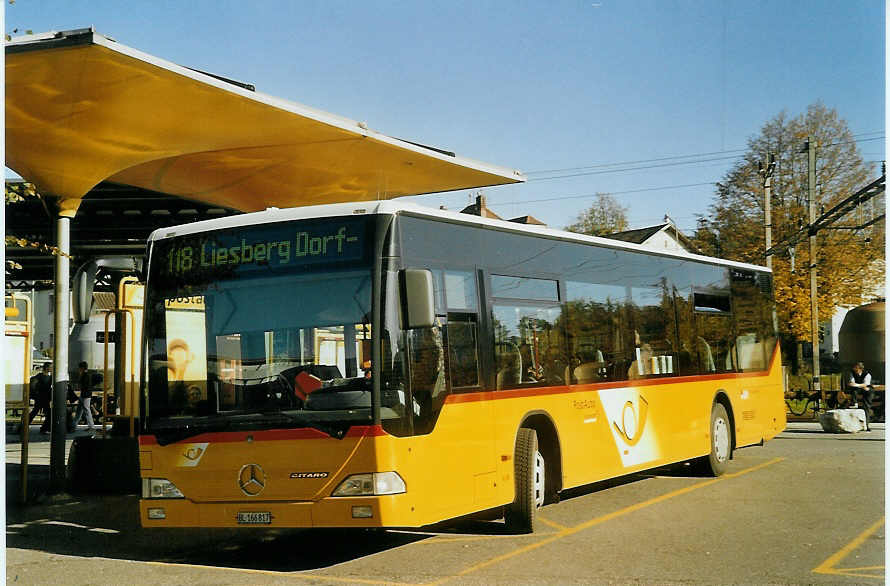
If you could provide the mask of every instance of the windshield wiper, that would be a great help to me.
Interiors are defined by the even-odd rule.
[[[347,432],[354,422],[344,421],[331,421],[329,422],[321,421],[314,417],[306,417],[302,411],[292,412],[278,411],[273,413],[283,419],[289,423],[296,424],[318,430],[336,439],[343,439]],[[264,415],[274,415],[271,413],[264,413]]]
[[[371,421],[370,410],[363,410],[344,412],[316,412],[308,413],[301,411],[255,411],[219,416],[205,420],[173,421],[153,426],[149,431],[155,435],[160,445],[168,445],[207,432],[230,431],[247,428],[251,430],[278,425],[286,424],[290,427],[303,427],[315,429],[335,439],[343,439],[352,425]]]
[[[162,425],[154,429],[150,429],[154,434],[158,441],[159,445],[163,446],[173,443],[208,432],[223,431],[231,427],[231,421],[225,418],[215,418],[212,420],[197,422],[193,421],[187,424],[167,427]]]

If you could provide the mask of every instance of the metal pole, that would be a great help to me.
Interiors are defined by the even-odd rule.
[[[20,423],[21,433],[20,472],[21,477],[20,490],[20,502],[23,504],[27,503],[28,485],[28,467],[30,420],[30,367],[28,364],[28,358],[31,349],[30,334],[26,338],[25,366],[24,370],[26,378],[23,388],[23,410]]]
[[[21,476],[20,495],[20,502],[23,504],[27,503],[28,487],[28,467],[30,424],[30,391],[31,361],[31,352],[33,332],[32,304],[33,294],[31,298],[26,298],[26,312],[25,321],[27,325],[25,336],[25,348],[23,370],[25,374],[23,389],[23,410],[21,420],[21,448],[20,471]],[[15,305],[15,295],[13,294],[13,304]]]
[[[765,210],[765,247],[768,251],[772,246],[771,206],[771,175],[767,175],[764,184]],[[772,269],[772,255],[766,256],[766,264],[767,268]]]
[[[110,391],[108,378],[109,374],[108,362],[109,364],[109,340],[110,336],[109,327],[109,319],[112,315],[112,311],[106,311],[104,324],[104,339],[103,343],[104,351],[103,376],[103,392],[102,409],[103,413],[102,430],[102,438],[106,438],[108,413],[107,404],[108,392]]]
[[[69,336],[68,332],[70,304],[69,276],[70,266],[69,256],[70,250],[70,217],[60,215],[57,220],[57,246],[60,252],[55,256],[54,317],[53,375],[52,418],[50,445],[50,493],[61,493],[65,487],[65,447],[67,404],[66,406],[69,364],[68,350]]]
[[[59,209],[57,223],[57,251],[55,264],[54,311],[53,371],[52,422],[50,444],[50,493],[58,493],[64,491],[66,483],[65,448],[65,441],[67,429],[67,407],[66,403],[69,371],[69,327],[71,302],[70,297],[70,224],[76,213],[81,201],[80,199],[60,198],[58,202]]]
[[[765,169],[761,163],[760,173],[763,179],[764,195],[765,233],[765,250],[769,251],[772,246],[771,204],[771,182],[773,171],[775,166],[773,154],[767,157],[767,164]],[[772,255],[767,255],[765,260],[767,268],[772,269]]]
[[[813,391],[821,391],[819,353],[819,332],[817,276],[818,262],[817,258],[818,246],[814,225],[816,220],[817,205],[816,198],[816,159],[815,146],[809,136],[807,142],[808,164],[809,226],[809,266],[810,284],[811,318],[812,359],[813,371]]]

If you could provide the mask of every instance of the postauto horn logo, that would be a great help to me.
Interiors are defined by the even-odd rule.
[[[648,410],[648,403],[643,396],[639,396],[639,414],[637,414],[633,401],[626,401],[621,411],[620,422],[613,420],[612,424],[618,432],[624,436],[626,443],[630,446],[635,446],[639,441],[642,436],[646,421]]]
[[[650,462],[659,458],[660,450],[657,440],[657,434],[651,429],[652,425],[649,416],[649,403],[635,387],[600,390],[599,395],[614,443],[623,466],[628,467]]]

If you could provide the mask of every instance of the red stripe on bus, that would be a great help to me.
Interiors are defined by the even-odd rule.
[[[481,401],[540,396],[627,387],[683,384],[693,382],[763,377],[769,375],[779,354],[779,348],[777,344],[770,362],[770,366],[766,370],[746,373],[726,373],[707,375],[693,375],[678,377],[666,377],[581,384],[531,388],[490,391],[484,391],[472,393],[450,394],[444,403],[453,404]]]
[[[299,429],[284,429],[249,431],[225,432],[210,432],[187,438],[175,443],[223,443],[242,442],[246,441],[248,436],[252,436],[254,441],[269,441],[319,439],[331,438],[327,433],[311,428],[303,428]],[[369,426],[352,426],[345,436],[351,438],[364,437],[377,437],[387,435],[382,426],[376,425]],[[139,445],[154,445],[158,443],[156,437],[152,435],[141,435],[139,439]]]
[[[379,437],[389,435],[381,425],[372,425],[368,426],[354,426],[347,435],[347,437],[354,437],[358,436],[365,437]]]

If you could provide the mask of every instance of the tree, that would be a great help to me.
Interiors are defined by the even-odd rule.
[[[5,248],[32,248],[51,255],[56,256],[64,254],[57,246],[50,245],[40,241],[32,235],[24,234],[12,234],[6,233],[4,238]],[[24,182],[11,182],[7,181],[5,185],[5,206],[31,198],[43,198],[32,183]],[[12,271],[21,270],[22,266],[14,261],[7,259],[5,269],[8,275]],[[71,257],[66,253],[64,256]],[[12,231],[15,231],[13,226]]]
[[[577,217],[576,222],[566,227],[567,231],[597,236],[609,234],[626,230],[628,226],[627,213],[627,207],[623,206],[611,195],[604,193],[597,193],[595,201],[588,209],[580,213]]]
[[[801,150],[809,136],[817,148],[816,190],[817,215],[871,182],[879,173],[875,167],[864,162],[846,122],[835,111],[821,103],[809,105],[807,112],[790,120],[784,111],[765,124],[758,135],[749,139],[747,152],[718,184],[714,200],[706,217],[701,217],[694,241],[705,253],[737,261],[764,264],[764,191],[758,165],[772,152],[777,160],[773,177],[772,220],[774,245],[789,241],[808,223],[807,154]],[[883,222],[863,231],[827,229],[818,233],[818,293],[820,321],[828,320],[838,305],[862,303],[871,289],[884,280],[883,252],[884,232]],[[804,237],[793,248],[795,271],[788,251],[773,257],[774,287],[779,324],[798,340],[811,340],[809,273],[809,247]],[[863,212],[867,221],[879,206],[879,201],[866,203]],[[836,225],[851,226],[862,223],[853,214]]]

